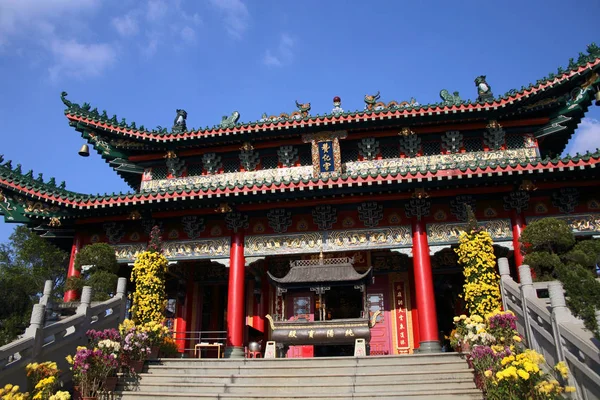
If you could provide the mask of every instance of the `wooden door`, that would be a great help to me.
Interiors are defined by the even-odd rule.
[[[376,275],[374,284],[368,286],[367,293],[367,307],[370,319],[376,311],[381,311],[376,320],[376,324],[371,328],[370,355],[387,355],[392,354],[391,335],[391,330],[390,325],[391,316],[390,312],[391,308],[389,284],[387,275]]]

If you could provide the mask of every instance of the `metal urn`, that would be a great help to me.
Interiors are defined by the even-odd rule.
[[[249,342],[248,347],[249,351],[254,352],[260,352],[262,347],[260,343],[256,342],[252,341],[254,342]]]

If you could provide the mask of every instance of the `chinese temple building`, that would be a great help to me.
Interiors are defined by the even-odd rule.
[[[177,110],[172,128],[149,129],[110,115],[86,103],[80,105],[61,95],[69,125],[87,142],[79,154],[88,155],[90,146],[133,190],[128,193],[94,195],[71,192],[52,178],[48,181],[5,160],[0,160],[0,211],[5,221],[22,223],[72,253],[67,276],[78,275],[73,258],[83,246],[101,241],[113,245],[124,276],[138,253],[145,250],[151,228],[161,227],[164,253],[171,263],[166,289],[170,300],[169,310],[175,332],[226,331],[228,356],[239,356],[250,340],[288,340],[287,357],[305,357],[346,353],[347,338],[358,336],[367,339],[369,355],[385,355],[440,351],[440,331],[448,335],[453,316],[464,308],[459,297],[464,279],[454,251],[461,231],[466,225],[466,204],[472,207],[479,222],[492,236],[497,257],[508,257],[514,270],[523,261],[518,236],[529,222],[550,216],[566,220],[577,235],[596,235],[600,230],[599,152],[560,156],[591,103],[600,104],[600,48],[593,44],[574,61],[532,84],[497,96],[484,75],[475,79],[474,100],[462,100],[458,92],[440,91],[441,102],[432,104],[385,99],[381,93],[364,96],[365,110],[346,112],[336,96],[333,109],[321,114],[311,113],[311,104],[296,102],[296,110],[242,123],[236,110],[211,129],[187,129],[187,111]],[[306,329],[285,328],[290,322],[301,322]],[[67,291],[65,301],[74,300],[76,293]],[[182,350],[195,347],[193,342],[182,344]]]

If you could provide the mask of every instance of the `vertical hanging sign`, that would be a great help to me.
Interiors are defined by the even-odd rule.
[[[401,354],[411,352],[413,345],[413,339],[411,334],[412,324],[410,313],[410,300],[406,285],[406,279],[396,279],[392,281],[392,291],[394,306],[395,341],[397,353]]]
[[[304,143],[311,143],[313,168],[313,176],[316,178],[327,178],[340,175],[342,171],[339,139],[345,139],[348,133],[344,131],[337,131],[335,132],[321,132],[314,134],[307,134],[302,136]]]

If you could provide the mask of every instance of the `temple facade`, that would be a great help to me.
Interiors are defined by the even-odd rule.
[[[105,242],[113,246],[126,277],[137,254],[144,250],[152,227],[161,227],[165,255],[171,261],[166,288],[170,300],[168,314],[184,353],[193,348],[201,332],[225,332],[228,356],[238,356],[251,339],[285,341],[287,357],[306,357],[346,353],[348,341],[357,335],[366,339],[370,355],[404,354],[419,351],[440,351],[440,337],[451,329],[452,316],[464,309],[460,298],[463,276],[453,249],[466,223],[466,204],[472,208],[480,224],[491,233],[497,257],[508,257],[514,270],[523,261],[518,237],[528,222],[551,216],[566,220],[577,235],[597,235],[600,230],[599,152],[560,156],[591,103],[600,104],[600,49],[593,44],[574,61],[532,84],[497,96],[484,75],[475,78],[474,100],[462,100],[458,92],[440,91],[441,102],[427,105],[415,101],[384,101],[381,92],[364,96],[365,110],[346,112],[339,97],[335,97],[332,111],[311,115],[311,104],[296,101],[294,112],[263,116],[255,122],[243,123],[237,110],[210,129],[187,129],[187,111],[177,109],[172,128],[147,129],[86,104],[76,104],[61,94],[68,122],[87,143],[79,154],[87,155],[90,147],[133,188],[129,193],[94,195],[71,192],[53,179],[46,181],[5,160],[0,160],[0,211],[5,221],[23,223],[72,253],[67,276],[80,274],[74,267],[74,256],[86,244]],[[74,300],[78,294],[67,291],[65,301]]]

